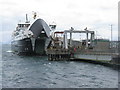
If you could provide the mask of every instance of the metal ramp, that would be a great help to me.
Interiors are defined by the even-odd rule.
[[[40,54],[41,55],[46,54],[46,49],[50,42],[50,29],[46,22],[42,19],[36,19],[38,20],[34,20],[36,21],[34,22],[30,25],[29,30],[31,30],[33,33],[33,38],[35,38],[30,40],[35,40],[32,42],[33,50],[35,53],[36,54]]]

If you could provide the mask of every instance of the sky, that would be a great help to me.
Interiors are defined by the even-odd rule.
[[[28,14],[29,20],[32,20],[33,14],[33,12],[36,12],[38,17],[44,19],[47,23],[48,24],[55,22],[57,25],[57,30],[68,30],[72,27],[76,30],[84,30],[87,26],[88,30],[95,31],[97,36],[108,39],[112,38],[111,37],[111,30],[110,26],[112,23],[113,27],[113,40],[117,40],[118,36],[118,4],[119,0],[0,0],[0,12],[1,10],[0,17],[0,33],[1,39],[0,37],[0,42],[5,43],[10,43],[11,41],[11,34],[15,28],[16,26],[20,21],[23,22],[25,21],[25,14]],[[73,38],[79,38],[77,36]]]

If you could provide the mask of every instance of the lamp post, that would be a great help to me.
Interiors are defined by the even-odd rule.
[[[112,41],[112,24],[110,25],[111,27],[111,43]]]
[[[111,49],[112,47],[112,35],[113,31],[112,33],[112,27],[113,25],[112,24],[110,25],[111,29]]]

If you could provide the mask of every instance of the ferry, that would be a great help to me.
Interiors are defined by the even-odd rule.
[[[29,55],[27,54],[31,55],[33,54],[44,55],[46,54],[46,50],[49,45],[49,44],[51,40],[50,33],[52,29],[50,28],[54,28],[57,26],[53,25],[48,25],[43,19],[37,18],[36,17],[36,12],[34,15],[34,21],[32,22],[28,21],[27,13],[26,16],[26,22],[22,23],[18,23],[16,29],[13,31],[12,36],[11,48],[13,52],[20,55],[22,54]]]

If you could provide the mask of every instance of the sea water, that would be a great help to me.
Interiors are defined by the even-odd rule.
[[[3,59],[0,61],[0,65],[2,61],[2,65],[0,67],[2,67],[2,87],[5,88],[118,88],[118,71],[106,66],[84,62],[76,61],[48,61],[47,56],[20,56],[12,53],[10,46],[11,45],[2,45],[2,56],[0,56]]]

